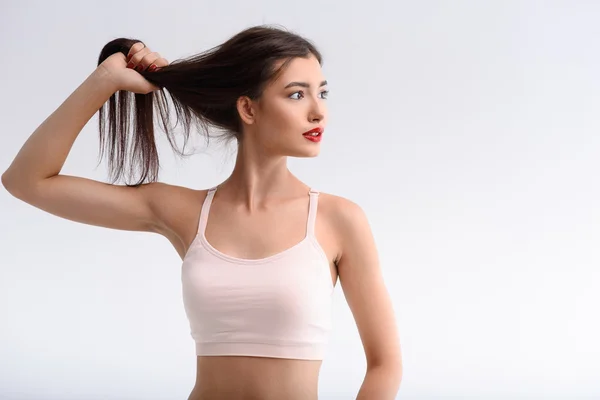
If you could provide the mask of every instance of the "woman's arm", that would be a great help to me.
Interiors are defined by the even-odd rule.
[[[339,228],[342,248],[338,263],[338,272],[344,295],[356,322],[366,355],[367,367],[366,376],[358,394],[357,400],[364,399],[391,400],[396,397],[402,379],[402,364],[400,343],[392,304],[382,276],[376,247],[369,223],[363,210],[356,204],[346,199],[338,197],[336,224]]]
[[[152,183],[138,187],[118,186],[79,177],[59,175],[74,142],[85,125],[118,88],[104,68],[100,65],[31,135],[20,150],[10,166],[2,176],[2,184],[15,197],[45,211],[64,218],[83,223],[117,229],[143,231],[155,231],[158,223],[154,211],[153,200],[161,185],[157,183]]]
[[[97,68],[33,133],[24,144],[8,169],[2,176],[2,182],[7,189],[14,189],[18,192],[23,190],[28,191],[45,179],[59,174],[70,151],[77,137],[85,125],[110,97],[117,89],[103,68]]]

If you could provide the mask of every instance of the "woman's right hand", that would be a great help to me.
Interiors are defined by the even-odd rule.
[[[115,86],[117,90],[124,90],[142,94],[146,94],[161,89],[147,80],[137,71],[143,71],[152,72],[158,68],[166,66],[170,63],[157,52],[153,52],[141,42],[137,42],[131,46],[127,58],[120,52],[113,54],[104,60],[98,67],[108,73],[108,77]]]

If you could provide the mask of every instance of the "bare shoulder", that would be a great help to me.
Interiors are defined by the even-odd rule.
[[[149,197],[151,199],[151,206],[156,217],[157,223],[153,231],[167,238],[171,243],[182,258],[196,235],[197,231],[197,226],[203,202],[207,195],[208,189],[196,189],[175,185],[163,183],[156,183],[152,189],[153,193]]]
[[[153,207],[157,207],[172,206],[174,202],[197,199],[207,192],[207,190],[195,189],[177,185],[169,184],[162,182],[155,182],[148,186],[147,190],[152,192],[151,198]]]
[[[186,233],[181,228],[189,225],[189,220],[194,218],[199,212],[203,201],[207,193],[207,189],[194,189],[182,186],[159,182],[155,182],[152,188],[146,189],[152,192],[150,196],[152,209],[157,217],[157,224],[155,231],[166,236],[170,235],[174,233],[179,236]]]
[[[335,262],[338,263],[347,248],[355,245],[363,232],[369,232],[370,228],[364,211],[356,202],[344,197],[328,193],[320,192],[319,197],[319,201],[318,218],[321,223],[319,229],[322,233],[323,241],[325,245],[329,244],[335,248]]]
[[[341,196],[328,193],[320,192],[319,197],[319,213],[326,214],[327,219],[341,228],[347,228],[351,225],[360,224],[366,219],[365,211],[355,202],[347,198]]]

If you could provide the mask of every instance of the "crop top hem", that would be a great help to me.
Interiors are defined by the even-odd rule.
[[[196,342],[196,356],[252,356],[257,357],[280,358],[310,360],[322,360],[326,346],[319,344],[310,344],[288,345],[260,343],[234,342]]]

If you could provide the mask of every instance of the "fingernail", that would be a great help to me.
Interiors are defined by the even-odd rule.
[[[133,62],[129,62],[127,65],[127,68],[133,68],[135,64]]]
[[[148,71],[152,72],[152,71],[156,70],[157,66],[155,64],[151,64],[148,69]]]
[[[134,54],[129,54],[128,56],[127,54],[126,61],[128,62],[130,61],[133,55]]]
[[[142,65],[138,65],[135,69],[137,70],[135,71],[141,72],[143,71],[143,67]]]

